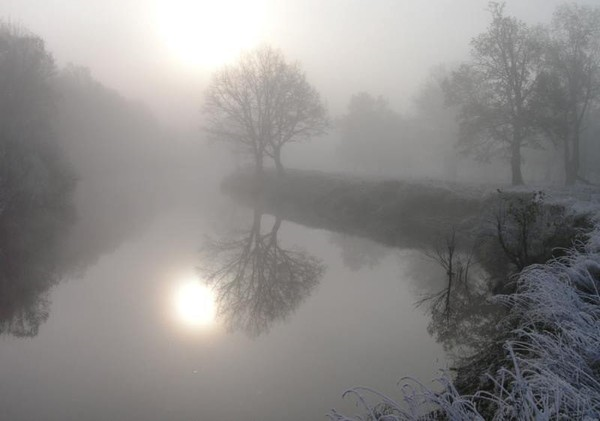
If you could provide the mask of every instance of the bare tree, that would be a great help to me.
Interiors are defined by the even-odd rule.
[[[544,39],[542,31],[537,28],[530,28],[523,22],[504,14],[504,4],[492,2],[490,6],[492,21],[487,31],[472,39],[472,62],[461,66],[446,84],[447,97],[449,102],[459,106],[460,140],[465,152],[474,153],[480,158],[486,159],[495,154],[499,153],[509,158],[511,166],[512,184],[517,185],[524,183],[521,168],[521,147],[528,145],[534,145],[537,139],[534,135],[536,131],[533,102],[534,92],[542,64]]]
[[[285,144],[304,140],[324,133],[328,124],[326,112],[318,93],[308,82],[298,63],[288,63],[280,51],[265,45],[243,55],[237,63],[223,68],[215,74],[207,92],[204,107],[204,112],[207,118],[207,132],[215,139],[234,143],[239,150],[253,157],[257,173],[262,173],[264,156],[273,157],[278,173],[282,174],[281,150]]]

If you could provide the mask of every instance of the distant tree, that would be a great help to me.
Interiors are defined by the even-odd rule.
[[[244,54],[237,63],[223,68],[214,75],[206,94],[204,112],[207,118],[207,132],[215,139],[231,142],[240,150],[252,156],[258,173],[262,173],[265,156],[273,158],[278,171],[281,175],[284,170],[281,160],[281,152],[284,144],[304,140],[324,133],[328,123],[326,112],[318,93],[307,81],[305,76],[298,63],[288,63],[280,51],[268,46],[264,46]]]
[[[580,176],[580,142],[586,118],[591,108],[600,98],[600,8],[571,3],[562,5],[556,9],[550,29],[550,40],[546,54],[546,67],[537,91],[540,123],[546,134],[556,143],[563,146],[564,159],[565,183],[571,186]]]
[[[437,176],[441,176],[445,180],[456,180],[458,176],[458,162],[459,156],[456,145],[458,141],[457,108],[446,105],[444,90],[444,81],[450,76],[450,72],[443,66],[435,66],[430,72],[425,82],[420,88],[413,99],[414,114],[410,120],[413,127],[412,132],[415,147],[424,157],[420,159],[434,166],[427,169],[432,178],[436,175],[432,168],[438,169]]]
[[[462,65],[449,79],[445,85],[448,102],[459,106],[460,144],[465,152],[475,154],[478,158],[486,159],[498,153],[510,159],[513,186],[524,183],[521,168],[522,158],[521,151],[522,147],[535,145],[539,138],[535,136],[537,130],[533,103],[534,91],[542,65],[544,38],[541,30],[537,28],[530,28],[523,22],[504,14],[504,4],[492,2],[490,6],[492,21],[487,31],[472,39],[471,63]]]
[[[585,119],[584,128],[580,142],[580,174],[583,174],[586,180],[597,184],[600,180],[600,167],[597,165],[600,160],[600,142],[597,141],[600,139],[600,108],[596,106],[592,108]]]
[[[401,152],[400,140],[403,136],[404,128],[403,121],[400,115],[391,109],[386,99],[380,96],[376,98],[365,91],[352,96],[349,103],[347,113],[339,119],[340,137],[339,155],[342,159],[356,169],[360,168],[368,170],[380,171],[398,165]]]

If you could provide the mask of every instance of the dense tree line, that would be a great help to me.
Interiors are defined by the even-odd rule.
[[[559,149],[563,160],[563,179],[568,186],[579,180],[585,182],[593,168],[589,165],[590,153],[597,153],[597,131],[595,123],[600,96],[600,8],[569,3],[557,7],[549,25],[533,26],[507,14],[503,3],[490,2],[489,7],[491,21],[486,31],[472,39],[470,59],[448,74],[425,86],[415,100],[416,115],[402,122],[402,117],[383,105],[384,100],[371,98],[371,106],[356,107],[361,98],[364,105],[367,94],[359,94],[351,99],[347,114],[341,118],[341,151],[346,162],[373,167],[364,151],[370,148],[372,154],[393,154],[397,157],[396,166],[419,162],[423,146],[438,147],[442,153],[436,156],[448,156],[449,150],[440,140],[450,143],[457,151],[481,161],[487,161],[493,158],[505,159],[510,165],[512,185],[524,184],[523,165],[526,159],[525,149]],[[442,95],[446,108],[430,101],[434,92]],[[429,155],[434,160],[435,152]]]
[[[36,335],[40,326],[49,316],[49,292],[51,287],[67,277],[75,276],[148,223],[161,205],[168,202],[175,189],[166,173],[177,161],[180,167],[188,163],[178,159],[177,137],[167,132],[142,105],[128,100],[95,80],[87,69],[71,65],[59,70],[41,38],[17,26],[0,23],[0,333],[27,336]]]
[[[517,19],[506,15],[503,4],[490,3],[492,21],[487,31],[473,39],[471,61],[461,66],[446,83],[448,99],[459,107],[460,141],[470,145],[472,151],[479,151],[486,155],[500,152],[510,160],[513,184],[523,184],[521,147],[538,146],[543,142],[550,141],[563,148],[565,183],[572,184],[580,177],[581,139],[590,110],[596,105],[600,92],[600,8],[567,3],[558,7],[549,26],[532,27]]]
[[[454,145],[457,140],[458,129],[456,121],[456,109],[445,105],[445,101],[442,83],[448,72],[442,67],[433,70],[412,101],[413,113],[404,115],[393,109],[387,99],[381,96],[376,97],[366,92],[357,93],[351,97],[346,113],[338,119],[337,126],[341,140],[338,147],[338,156],[344,169],[382,175],[444,178],[454,180],[457,173],[456,152]]]
[[[48,316],[46,296],[50,287],[60,280],[63,274],[58,262],[61,257],[60,242],[73,221],[74,213],[71,197],[75,186],[75,176],[60,147],[57,136],[56,117],[58,96],[53,85],[56,70],[52,57],[46,50],[42,39],[10,24],[0,24],[0,332],[24,336],[36,334],[39,326]]]
[[[170,203],[178,187],[173,185],[173,174],[168,172],[175,168],[185,168],[188,162],[179,158],[179,137],[160,126],[157,120],[142,104],[129,100],[96,80],[88,69],[73,65],[68,65],[57,73],[54,83],[60,95],[57,117],[59,141],[78,176],[78,184],[74,197],[78,213],[77,224],[73,227],[69,252],[74,265],[84,267],[92,263],[102,254],[114,249],[124,240],[145,227],[160,208]],[[189,160],[198,159],[190,153]]]

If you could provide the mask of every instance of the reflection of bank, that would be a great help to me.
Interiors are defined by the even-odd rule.
[[[252,336],[257,336],[269,330],[273,323],[285,319],[307,297],[318,283],[324,272],[324,267],[320,260],[298,249],[293,248],[287,249],[280,245],[278,235],[283,220],[277,218],[271,228],[263,232],[263,212],[256,207],[250,229],[235,237],[207,240],[204,246],[206,266],[200,268],[202,276],[215,291],[218,309],[218,315],[230,330],[241,330]]]
[[[504,272],[496,273],[489,271],[492,267],[481,264],[481,244],[477,244],[479,251],[459,245],[456,230],[452,227],[420,251],[428,257],[427,262],[431,269],[437,269],[435,274],[423,271],[423,284],[430,286],[437,284],[425,278],[432,275],[444,286],[432,292],[427,292],[417,304],[426,306],[431,318],[427,330],[444,348],[454,365],[456,372],[453,378],[454,384],[461,393],[474,393],[478,390],[493,390],[493,383],[489,377],[479,375],[484,372],[495,372],[500,369],[505,357],[503,346],[506,330],[502,328],[502,320],[507,316],[507,308],[493,300],[494,293],[493,288]]]
[[[13,209],[5,209],[0,218],[0,334],[9,334],[17,336],[36,336],[41,325],[49,318],[49,304],[48,295],[51,287],[59,283],[71,271],[64,252],[64,236],[71,226],[72,220],[72,208],[66,203],[56,208],[30,207],[22,202]]]

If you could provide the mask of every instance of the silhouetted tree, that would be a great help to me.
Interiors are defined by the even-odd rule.
[[[322,263],[317,259],[299,250],[285,249],[280,246],[277,235],[281,225],[281,219],[277,219],[270,230],[265,233],[261,232],[262,214],[259,210],[255,210],[251,227],[248,232],[236,238],[216,241],[207,241],[205,249],[209,266],[200,268],[207,283],[215,289],[219,313],[231,330],[241,329],[252,336],[257,336],[268,330],[273,322],[283,320],[306,298],[318,283],[324,271]]]
[[[563,4],[556,9],[550,29],[550,42],[547,49],[545,70],[542,81],[537,91],[541,125],[546,133],[557,143],[563,145],[565,177],[565,183],[570,186],[580,176],[580,142],[585,120],[593,104],[597,102],[600,95],[600,8],[573,4]]]
[[[281,52],[265,45],[243,55],[237,63],[223,68],[214,75],[206,94],[204,112],[207,119],[207,131],[213,138],[234,143],[238,149],[253,156],[257,173],[262,172],[264,156],[273,157],[278,173],[284,173],[281,158],[282,149],[285,144],[310,138],[324,133],[328,122],[325,109],[316,90],[308,82],[298,63],[288,63]]]
[[[507,156],[510,160],[513,185],[523,184],[521,147],[535,145],[537,140],[535,134],[537,130],[533,103],[534,91],[543,62],[544,38],[541,30],[537,28],[530,28],[523,22],[504,14],[504,4],[491,2],[490,7],[492,21],[487,31],[472,39],[471,63],[462,65],[447,82],[445,86],[449,103],[459,105],[460,142],[465,152],[474,154],[480,158],[486,159],[497,153]]]

